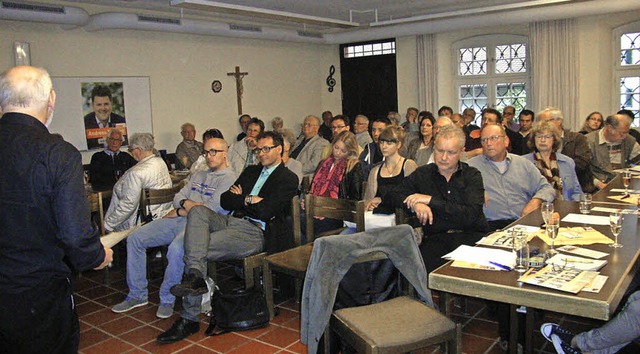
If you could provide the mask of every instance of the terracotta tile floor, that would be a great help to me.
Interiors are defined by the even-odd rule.
[[[200,332],[180,342],[167,345],[159,345],[155,340],[157,335],[168,329],[179,316],[177,312],[169,319],[159,319],[154,316],[158,305],[158,288],[162,279],[161,262],[155,260],[150,265],[151,273],[149,305],[121,314],[115,314],[109,309],[112,305],[123,300],[127,290],[124,270],[110,272],[110,286],[104,286],[104,272],[88,272],[79,277],[75,277],[74,286],[81,330],[80,341],[80,352],[88,354],[101,353],[248,353],[252,354],[267,353],[306,353],[306,346],[299,342],[299,305],[292,300],[282,302],[279,306],[279,314],[268,327],[256,330],[226,334],[214,337],[205,337],[204,332],[209,320],[203,315]],[[484,302],[469,298],[466,313],[454,306],[454,320],[463,324],[463,353],[503,353],[498,342],[498,325],[488,314]],[[561,322],[570,329],[578,331],[590,328],[600,323],[580,318],[547,313],[543,321]],[[218,265],[218,279],[222,288],[227,289],[240,286],[242,281],[235,276],[232,268]],[[554,353],[553,347],[536,331],[534,341],[535,353]],[[423,354],[440,352],[437,347],[421,349],[415,353]],[[177,303],[175,309],[180,310],[181,305]]]

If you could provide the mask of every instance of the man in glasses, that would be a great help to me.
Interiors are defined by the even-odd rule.
[[[304,119],[302,128],[303,136],[298,139],[291,152],[290,157],[302,163],[303,167],[303,174],[312,177],[322,158],[323,149],[330,143],[319,135],[318,134],[321,122],[319,118],[313,115],[309,115]]]
[[[112,128],[107,135],[107,147],[102,151],[93,154],[91,160],[89,168],[89,181],[94,191],[104,191],[111,190],[119,177],[123,175],[125,171],[137,163],[132,156],[127,153],[120,151],[123,141],[123,134],[116,128]]]
[[[159,293],[160,303],[156,316],[160,318],[167,318],[172,315],[175,298],[170,292],[170,288],[180,282],[184,268],[183,256],[184,252],[184,235],[187,222],[187,215],[193,206],[201,206],[215,212],[227,212],[220,206],[220,197],[222,193],[228,190],[235,180],[237,175],[228,165],[227,158],[227,144],[222,138],[211,138],[205,141],[203,154],[207,162],[208,170],[195,173],[181,191],[175,195],[173,202],[173,209],[161,219],[155,220],[140,227],[130,234],[127,239],[127,272],[126,276],[129,292],[124,301],[114,306],[111,311],[118,313],[122,313],[147,304],[148,298],[146,261],[146,249],[164,245],[169,245],[167,256],[167,266]]]
[[[221,197],[221,206],[232,213],[218,213],[202,206],[194,206],[189,213],[184,243],[185,251],[185,273],[182,283],[171,288],[172,295],[183,297],[183,311],[180,319],[176,321],[170,329],[158,336],[157,340],[162,344],[177,342],[199,331],[199,319],[201,298],[208,290],[204,279],[207,275],[207,261],[225,260],[245,257],[264,251],[271,252],[280,250],[293,245],[281,245],[285,238],[275,234],[287,229],[285,218],[291,207],[291,200],[298,190],[298,177],[282,164],[283,138],[279,133],[268,131],[259,134],[254,152],[261,163],[247,167],[228,191],[224,192]]]
[[[332,140],[342,132],[345,131],[351,131],[350,120],[348,116],[344,115],[337,115],[331,119],[330,128],[332,132]],[[333,152],[333,144],[327,144],[323,149],[321,157],[321,160],[323,160],[330,156]],[[363,148],[359,146],[358,149],[358,155],[363,151]]]
[[[264,122],[256,117],[249,120],[246,126],[246,135],[244,139],[234,142],[229,148],[229,163],[238,176],[247,166],[257,164],[257,157],[251,152],[255,149],[257,141],[257,137],[264,129]]]

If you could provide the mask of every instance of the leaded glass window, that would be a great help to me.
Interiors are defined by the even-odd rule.
[[[620,39],[621,43],[621,65],[625,66],[632,65],[640,65],[640,32],[635,32],[633,33],[623,33]]]
[[[350,46],[344,47],[343,52],[344,58],[350,58],[379,55],[394,54],[396,49],[395,45],[395,41],[391,41],[387,42],[371,43]]]
[[[640,118],[639,110],[640,111],[640,76],[630,76],[628,77],[622,77],[620,81],[620,109],[627,109],[633,111],[635,117],[633,126],[638,126],[638,121]]]
[[[459,71],[459,75],[463,76],[476,75],[481,75],[487,73],[486,69],[487,65],[487,55],[486,47],[478,47],[474,48],[460,48]]]

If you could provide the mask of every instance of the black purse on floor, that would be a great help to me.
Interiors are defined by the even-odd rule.
[[[269,313],[264,295],[261,289],[254,287],[247,290],[243,288],[235,289],[228,293],[223,293],[216,289],[213,294],[212,299],[212,313],[210,323],[205,333],[208,337],[229,332],[247,330],[265,327],[269,324]]]

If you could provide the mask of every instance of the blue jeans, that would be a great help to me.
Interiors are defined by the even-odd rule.
[[[184,236],[187,220],[185,216],[175,218],[163,218],[155,220],[142,226],[130,234],[127,239],[127,272],[126,276],[129,293],[126,299],[147,300],[148,296],[147,281],[147,267],[146,250],[153,247],[169,245],[167,256],[167,268],[164,273],[164,277],[159,294],[161,304],[173,306],[176,298],[170,292],[170,288],[181,281],[184,269]]]
[[[640,336],[640,291],[635,291],[629,298],[621,311],[612,319],[600,328],[593,329],[589,331],[578,334],[575,338],[577,346],[584,352],[589,352],[595,354],[611,354],[615,353]]]

